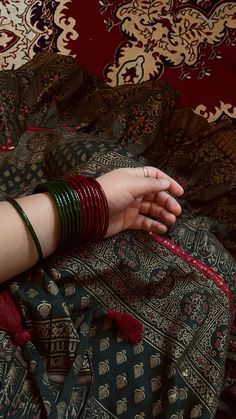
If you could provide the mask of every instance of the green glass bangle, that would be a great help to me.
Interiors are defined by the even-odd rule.
[[[47,184],[48,191],[54,199],[56,203],[58,210],[60,214],[61,223],[62,239],[62,246],[63,248],[68,241],[68,223],[66,211],[65,206],[65,201],[59,193],[58,195],[58,191],[57,191],[53,182],[51,182]]]
[[[31,223],[30,222],[26,214],[22,208],[15,199],[11,198],[7,198],[7,200],[16,210],[26,225],[30,233],[34,243],[37,250],[38,256],[40,261],[44,260],[43,259],[43,255],[41,246],[38,238]]]
[[[80,208],[78,195],[76,191],[74,189],[65,179],[62,179],[58,181],[62,185],[63,185],[65,191],[66,191],[69,202],[69,207],[71,211],[73,219],[73,225],[72,238],[76,237],[80,233],[82,221],[81,218],[81,210]]]
[[[60,221],[61,231],[61,246],[63,247],[67,242],[68,233],[67,226],[67,218],[65,213],[64,204],[60,196],[56,191],[53,185],[53,182],[46,182],[35,187],[34,193],[43,192],[48,192],[51,196],[54,201],[58,211]]]
[[[79,225],[78,236],[80,236],[83,228],[84,222],[84,215],[83,206],[81,202],[81,195],[77,188],[77,185],[72,178],[71,176],[70,178],[66,178],[66,181],[70,187],[74,192],[76,197],[76,204],[78,208],[77,210],[78,220]]]
[[[68,243],[71,239],[73,234],[74,228],[74,217],[73,213],[71,200],[66,191],[61,180],[53,180],[51,183],[55,189],[55,190],[60,197],[63,202],[63,209],[66,220],[67,233],[67,237],[66,242]]]
[[[61,237],[62,247],[77,235],[80,233],[82,221],[81,216],[80,203],[79,205],[78,195],[72,186],[64,179],[54,179],[54,180],[39,185],[35,188],[34,192],[48,192],[52,197],[56,205],[59,215],[60,222],[61,226]]]

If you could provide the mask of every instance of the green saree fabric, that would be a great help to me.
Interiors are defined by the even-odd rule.
[[[31,193],[37,184],[56,177],[60,178],[76,173],[97,176],[117,167],[155,165],[180,181],[186,191],[181,201],[184,213],[163,238],[138,231],[126,231],[100,242],[83,244],[76,242],[48,258],[41,264],[2,285],[2,291],[9,289],[18,307],[25,325],[33,339],[23,347],[18,346],[7,332],[0,331],[0,418],[85,418],[112,418],[133,419],[156,418],[168,419],[199,418],[207,419],[230,414],[230,402],[236,397],[234,369],[236,349],[233,324],[236,275],[235,253],[236,249],[235,180],[236,131],[228,120],[212,126],[188,109],[173,111],[178,96],[169,85],[155,81],[121,87],[111,88],[90,76],[70,58],[57,55],[43,54],[35,57],[30,63],[18,70],[0,73],[1,96],[0,101],[0,142],[3,150],[12,143],[16,149],[0,153],[0,198]],[[141,321],[144,327],[143,338],[138,344],[132,345],[124,340],[118,329],[104,314],[109,307],[118,311],[129,313]]]

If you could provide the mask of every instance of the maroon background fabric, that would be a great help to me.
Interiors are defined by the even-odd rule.
[[[135,21],[133,27],[142,21],[137,19],[135,8],[143,8],[154,4],[164,3],[157,12],[151,15],[157,20],[142,26],[139,33],[146,28],[150,29],[156,27],[157,32],[164,28],[168,31],[166,37],[174,52],[175,46],[170,38],[174,34],[173,40],[177,39],[179,27],[184,28],[186,24],[191,26],[186,35],[190,43],[197,41],[204,31],[205,41],[197,45],[197,58],[190,66],[184,57],[182,64],[177,64],[173,51],[173,62],[168,62],[167,57],[162,55],[158,61],[159,65],[156,74],[146,72],[142,80],[150,78],[160,78],[169,82],[180,92],[179,106],[189,106],[195,109],[200,105],[207,107],[196,111],[205,116],[210,120],[214,120],[223,114],[236,118],[236,108],[235,93],[236,84],[235,80],[236,68],[236,1],[224,1],[220,0],[208,1],[186,1],[174,0],[171,5],[167,7],[167,1],[163,0],[161,2],[136,0],[132,1],[100,1],[88,0],[79,4],[73,0],[67,11],[68,15],[76,17],[76,23],[75,28],[79,35],[77,41],[69,40],[68,47],[76,56],[77,60],[90,72],[101,78],[106,78],[112,84],[121,84],[111,75],[115,70],[110,71],[112,66],[119,70],[122,65],[120,57],[125,51],[126,61],[134,58],[133,49],[138,46],[138,54],[143,55],[146,47],[142,39],[132,32],[132,24],[129,23],[130,33],[126,32],[128,19]],[[144,68],[149,66],[149,57],[163,53],[153,41],[153,51],[144,57]],[[126,70],[126,78],[122,81],[135,83],[138,78],[133,65],[133,69]],[[186,47],[179,42],[176,48],[183,48],[182,55],[186,55]],[[120,19],[119,10],[127,8],[127,13],[123,13],[123,20]],[[216,39],[209,41],[213,34]],[[218,28],[221,21],[223,28]],[[203,24],[208,23],[205,29]],[[151,40],[147,38],[147,43]]]

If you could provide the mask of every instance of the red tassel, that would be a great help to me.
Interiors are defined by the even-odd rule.
[[[18,345],[23,345],[27,343],[27,342],[31,340],[31,335],[27,330],[23,329],[20,315],[10,293],[6,291],[1,293],[0,294],[0,329],[4,331],[9,332],[13,335]]]
[[[141,322],[137,319],[126,313],[118,312],[114,310],[110,309],[108,309],[107,315],[108,319],[113,320],[115,321],[118,328],[123,337],[128,341],[133,344],[136,344],[141,340],[143,331],[143,326]]]

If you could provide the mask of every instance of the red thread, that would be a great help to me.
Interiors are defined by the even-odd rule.
[[[25,131],[28,132],[26,131],[33,132],[49,132],[53,130],[51,128],[35,127],[27,127]]]
[[[26,343],[31,340],[31,335],[27,330],[23,329],[20,315],[9,291],[4,292],[0,293],[0,329],[7,332],[11,333],[15,338],[16,342],[20,345],[24,345]]]
[[[31,340],[31,334],[26,330],[22,328],[22,329],[17,331],[14,335],[14,337],[16,341],[20,346],[24,345],[29,341]]]
[[[116,311],[109,308],[107,312],[107,318],[115,322],[123,338],[133,344],[136,344],[142,339],[143,327],[142,323],[137,319],[131,316],[130,314]]]
[[[208,266],[203,262],[190,255],[186,251],[172,241],[171,239],[165,238],[153,233],[150,233],[151,238],[157,242],[161,244],[168,249],[173,253],[180,257],[184,260],[190,265],[194,267],[201,272],[207,277],[213,280],[218,287],[225,293],[229,300],[230,308],[231,320],[233,323],[234,315],[234,303],[232,294],[230,289],[221,276],[216,273],[213,269]]]

